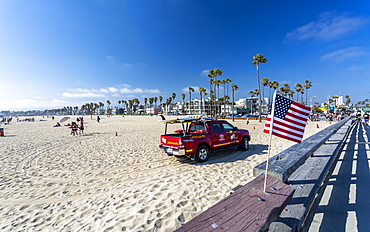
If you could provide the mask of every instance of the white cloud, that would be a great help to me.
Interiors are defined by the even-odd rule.
[[[116,61],[115,57],[111,56],[109,56],[107,55],[106,57],[108,61],[108,62],[113,63],[117,62]]]
[[[346,36],[361,29],[369,22],[369,18],[359,17],[350,17],[343,13],[339,13],[334,11],[328,11],[330,12],[325,12],[319,15],[318,20],[310,22],[287,33],[284,42],[296,42],[304,40],[311,39],[322,41],[327,41],[332,40]]]
[[[127,84],[122,84],[120,85],[119,86],[119,87],[130,88],[131,88],[131,86]]]
[[[114,87],[108,87],[108,90],[111,92],[115,93],[119,91],[120,90]]]
[[[194,90],[195,91],[191,93],[193,94],[195,92],[199,92],[199,87],[197,86],[189,86],[182,89],[182,91],[186,93],[189,93],[189,87],[192,87]]]
[[[329,60],[330,61],[334,61],[338,63],[340,63],[351,60],[355,58],[361,57],[369,53],[363,50],[359,47],[350,47],[348,48],[342,49],[334,51],[330,53],[324,55],[320,57],[320,60],[323,61]]]
[[[133,64],[125,63],[124,63],[121,65],[127,68],[132,68],[133,66]]]
[[[0,83],[0,89],[3,88],[5,88],[3,89],[7,88],[7,86],[3,84]]]
[[[157,89],[147,89],[137,88],[133,89],[127,88],[121,88],[120,91],[121,93],[126,94],[132,94],[137,93],[135,94],[148,93],[159,93],[161,92]]]
[[[67,102],[62,100],[54,99],[50,101],[46,100],[42,100],[38,99],[39,100],[24,98],[20,99],[18,99],[0,100],[0,104],[1,104],[3,110],[35,110],[48,109],[57,108],[61,108],[67,104]]]
[[[201,76],[208,76],[209,70],[202,70],[201,72]]]
[[[142,94],[144,93],[157,94],[161,92],[157,89],[150,89],[134,88],[122,87],[124,88],[110,87],[105,87],[107,88],[93,89],[83,89],[79,88],[73,89],[69,89],[61,95],[64,97],[69,98],[86,98],[90,97],[97,98],[104,98],[108,96],[108,94],[112,94],[109,96],[116,97],[120,97],[120,93],[125,94]],[[128,85],[120,85],[123,86],[130,86]]]
[[[77,88],[73,89],[67,89],[67,91],[74,92],[84,93],[88,93],[91,91],[88,89]]]

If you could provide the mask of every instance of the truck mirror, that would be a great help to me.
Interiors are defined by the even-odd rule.
[[[232,130],[237,131],[238,129],[238,127],[234,127],[234,129]]]

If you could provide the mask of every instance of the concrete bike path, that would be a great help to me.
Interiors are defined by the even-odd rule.
[[[328,232],[333,231],[337,232],[344,231],[357,231],[361,232],[370,231],[370,148],[370,144],[369,140],[370,136],[370,126],[362,122],[354,127],[341,154],[331,177],[329,181],[309,229],[310,232]]]

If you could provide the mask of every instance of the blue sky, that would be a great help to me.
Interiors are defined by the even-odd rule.
[[[314,84],[308,91],[308,96],[316,96],[316,101],[323,102],[329,95],[349,95],[354,104],[370,97],[370,1],[311,1],[187,0],[89,0],[28,0],[1,0],[0,7],[0,110],[20,110],[61,108],[65,106],[80,106],[86,103],[110,100],[113,106],[118,104],[118,100],[127,100],[137,98],[143,103],[145,98],[161,96],[165,99],[176,93],[176,101],[181,101],[181,94],[185,93],[188,100],[188,86],[209,88],[209,79],[204,70],[218,68],[224,73],[219,79],[230,78],[239,88],[235,95],[237,99],[249,96],[249,91],[257,88],[256,71],[251,58],[258,53],[263,54],[269,61],[260,65],[260,75],[279,82],[280,86],[286,83],[292,87],[309,79]],[[200,97],[196,91],[192,97]]]

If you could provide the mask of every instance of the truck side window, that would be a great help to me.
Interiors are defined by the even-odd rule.
[[[218,133],[222,132],[222,128],[221,128],[220,124],[212,124],[212,130],[214,133]]]
[[[226,132],[233,131],[234,129],[234,127],[227,123],[223,123],[223,126]]]

